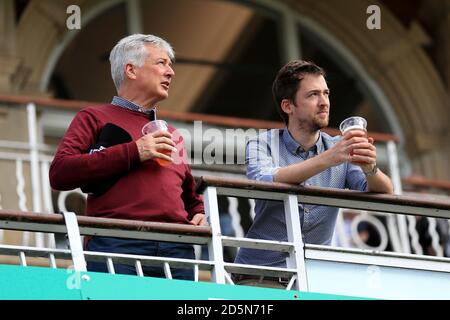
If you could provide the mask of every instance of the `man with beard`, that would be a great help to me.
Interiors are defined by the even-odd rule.
[[[296,60],[288,63],[280,69],[273,83],[272,91],[277,108],[286,125],[284,129],[275,129],[267,131],[248,142],[246,152],[247,177],[258,181],[279,182],[308,186],[314,186],[386,193],[393,193],[393,187],[389,178],[376,167],[376,150],[371,137],[367,138],[362,130],[351,130],[343,136],[333,137],[319,130],[328,125],[330,108],[329,93],[324,70],[311,62]],[[331,207],[299,204],[300,219],[304,243],[313,244],[330,245],[339,208]],[[256,200],[255,219],[246,236],[250,238],[280,241],[287,241],[287,235],[283,202]],[[287,253],[245,248],[241,248],[236,258],[235,263],[278,267],[285,267]],[[283,279],[266,277],[262,279],[244,275],[235,275],[234,279],[237,284],[282,288],[287,284]]]

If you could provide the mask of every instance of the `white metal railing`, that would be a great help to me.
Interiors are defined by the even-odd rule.
[[[109,272],[114,274],[114,263],[135,265],[137,275],[143,276],[142,266],[163,266],[167,278],[171,278],[170,267],[194,268],[195,281],[198,281],[199,270],[206,270],[210,271],[213,267],[213,262],[207,261],[172,258],[151,257],[147,256],[83,251],[82,245],[82,236],[89,235],[104,236],[187,243],[194,244],[206,244],[210,238],[210,227],[181,226],[176,224],[142,222],[142,223],[131,221],[115,219],[104,219],[88,217],[78,217],[72,212],[65,212],[61,215],[21,212],[13,212],[5,210],[0,210],[0,228],[12,230],[33,231],[66,235],[67,242],[58,243],[58,248],[40,248],[25,246],[0,245],[0,255],[19,256],[20,265],[27,266],[27,257],[42,257],[47,258],[50,267],[56,267],[55,259],[71,260],[74,271],[86,271],[86,261],[103,262],[107,264]]]
[[[171,268],[176,267],[193,268],[198,282],[198,270],[211,271],[213,281],[220,284],[233,284],[231,274],[237,273],[253,275],[287,277],[291,279],[287,288],[305,291],[326,292],[327,288],[321,286],[320,277],[315,274],[331,263],[351,266],[354,270],[358,265],[367,267],[365,272],[371,277],[371,272],[383,271],[388,277],[393,271],[408,275],[410,270],[423,273],[433,282],[437,276],[443,284],[450,283],[450,259],[399,253],[379,252],[371,250],[340,248],[303,244],[298,211],[298,203],[316,204],[367,210],[384,211],[396,214],[450,218],[450,202],[433,201],[397,196],[368,194],[343,190],[295,187],[285,184],[256,182],[247,180],[210,177],[201,177],[199,191],[203,191],[206,212],[210,227],[200,227],[87,217],[77,217],[72,213],[64,213],[64,217],[60,215],[16,213],[4,210],[0,211],[0,228],[55,233],[63,233],[68,235],[69,249],[38,248],[0,245],[0,254],[15,255],[19,257],[21,266],[27,265],[26,256],[48,257],[49,267],[55,267],[55,258],[72,259],[75,271],[86,271],[86,261],[100,261],[107,264],[109,272],[114,274],[114,263],[135,265],[137,276],[143,276],[142,265],[163,267],[167,278],[171,278]],[[285,242],[222,236],[217,203],[217,195],[224,195],[258,199],[266,199],[284,202],[288,240]],[[164,258],[147,256],[92,252],[84,251],[81,246],[81,235],[92,235],[179,242],[195,244],[207,244],[209,248],[209,260]],[[224,261],[222,253],[224,246],[243,247],[286,252],[288,255],[286,268],[267,267],[237,264]],[[332,265],[334,269],[326,271],[339,273],[342,267]],[[427,282],[410,278],[410,282],[417,281],[418,285]],[[383,297],[382,293],[378,293],[379,297]],[[389,291],[383,294],[393,294]]]
[[[368,270],[374,270],[377,274],[381,269],[387,275],[397,270],[408,273],[404,270],[410,270],[432,272],[426,275],[432,278],[436,276],[436,286],[444,285],[450,285],[450,259],[399,253],[391,253],[368,250],[340,248],[303,244],[299,222],[298,203],[351,208],[366,211],[386,212],[395,215],[412,215],[417,216],[450,219],[450,201],[431,201],[404,196],[376,195],[334,189],[294,187],[286,184],[270,183],[212,177],[202,177],[203,185],[199,190],[204,190],[204,199],[213,234],[216,239],[211,244],[213,252],[221,252],[223,246],[243,247],[288,252],[287,266],[284,270],[257,266],[239,265],[232,263],[225,263],[220,267],[219,274],[221,283],[229,277],[228,273],[239,273],[257,275],[263,275],[270,271],[279,276],[290,276],[291,280],[289,284],[293,288],[304,291],[327,292],[319,290],[332,290],[327,293],[335,293],[341,289],[327,289],[326,284],[321,287],[317,284],[326,274],[315,275],[314,271],[321,268],[328,262],[338,263],[342,265],[350,265],[350,270],[356,265],[365,265]],[[271,200],[284,202],[288,237],[288,242],[264,241],[256,239],[236,238],[225,237],[221,235],[220,225],[217,220],[217,204],[215,200],[217,195],[222,195]],[[404,288],[402,283],[398,283],[398,287],[390,289],[390,293],[386,292],[372,293],[379,297],[405,297],[409,293],[401,292]],[[328,270],[329,274],[337,273],[341,268]],[[416,294],[417,297],[427,298],[426,293]],[[418,286],[424,286],[428,283],[424,279],[423,283],[418,281]],[[369,292],[360,292],[361,296],[370,296]],[[318,261],[322,262],[322,266],[314,265]],[[346,283],[342,287],[350,287],[351,283]],[[443,294],[448,300],[449,294]],[[409,278],[406,282],[416,280]],[[329,287],[334,287],[330,282]]]

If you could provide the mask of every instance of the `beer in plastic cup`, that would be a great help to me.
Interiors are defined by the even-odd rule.
[[[346,132],[352,130],[361,130],[365,132],[366,135],[367,133],[367,122],[364,118],[355,116],[356,117],[350,117],[342,121],[339,127],[340,130],[343,136]]]
[[[153,132],[160,131],[168,131],[168,127],[167,123],[163,120],[154,120],[149,122],[143,126],[142,130],[142,134],[145,135]],[[162,166],[166,166],[170,164],[171,162],[167,160],[159,158],[155,158],[156,162],[160,165]],[[172,151],[168,150],[164,149],[165,150],[156,150],[159,152],[170,156]]]
[[[360,130],[364,132],[365,133],[365,137],[367,137],[367,120],[361,117],[355,116],[353,117],[349,117],[342,121],[339,127],[340,130],[343,137],[348,131],[355,130]],[[353,151],[351,151],[349,155],[353,156]],[[359,163],[356,160],[355,163]]]

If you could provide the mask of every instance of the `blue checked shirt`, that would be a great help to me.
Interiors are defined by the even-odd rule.
[[[273,182],[275,171],[281,167],[304,161],[317,155],[331,148],[341,137],[333,137],[321,131],[319,139],[310,150],[306,151],[293,139],[287,128],[280,130],[276,129],[268,131],[248,141],[246,151],[247,178],[255,180]],[[339,208],[316,205],[305,205],[299,204],[300,219],[304,243],[313,244],[330,245]],[[280,241],[287,241],[287,235],[283,202],[263,200],[256,200],[254,221],[247,234],[248,238],[262,239]],[[358,190],[367,191],[367,181],[360,167],[345,162],[340,165],[332,167],[306,180],[300,185]],[[240,248],[235,263],[282,267],[286,266],[287,253],[245,248]]]
[[[150,109],[148,109],[148,110],[134,103],[133,102],[118,96],[114,96],[112,101],[111,104],[127,109],[138,112],[140,112],[148,114],[150,111]]]

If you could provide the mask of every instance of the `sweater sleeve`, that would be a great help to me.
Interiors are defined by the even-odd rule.
[[[185,205],[185,209],[188,213],[188,220],[191,220],[195,214],[200,213],[204,213],[204,209],[203,198],[202,196],[196,193],[195,188],[196,185],[195,180],[191,173],[190,167],[186,163],[187,170],[185,179],[183,183],[183,189],[182,198]]]
[[[71,190],[92,183],[98,182],[99,180],[125,173],[139,163],[139,156],[136,144],[132,142],[116,145],[91,154],[87,153],[89,149],[95,142],[101,128],[101,124],[97,120],[93,114],[85,110],[81,110],[74,118],[60,144],[50,167],[49,176],[51,187],[57,190]]]

